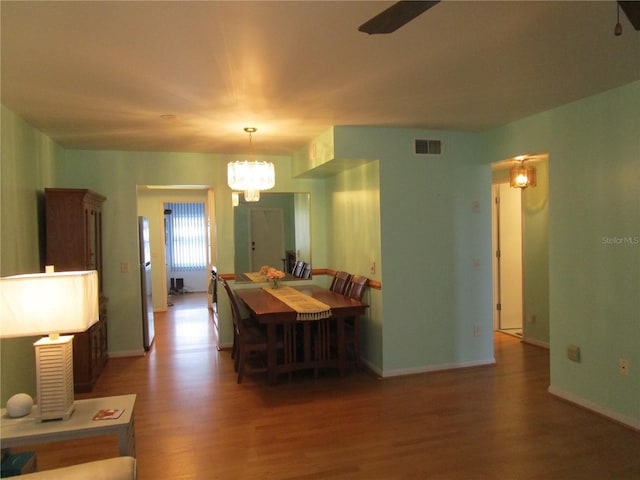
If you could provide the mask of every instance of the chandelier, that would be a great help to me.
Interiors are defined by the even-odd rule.
[[[532,166],[526,166],[525,163],[526,158],[518,158],[518,164],[512,167],[510,171],[510,185],[511,187],[524,189],[530,186],[536,186],[536,169]]]
[[[257,202],[260,198],[260,191],[268,190],[274,187],[275,183],[275,171],[274,164],[271,162],[253,160],[252,134],[258,130],[254,127],[247,127],[243,130],[249,134],[250,154],[251,160],[229,162],[227,167],[228,179],[228,185],[233,190],[244,191],[244,197],[246,202]]]

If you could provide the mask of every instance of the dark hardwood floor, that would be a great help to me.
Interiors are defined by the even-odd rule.
[[[136,441],[139,479],[503,479],[640,479],[640,434],[593,413],[553,397],[547,391],[549,379],[548,350],[520,343],[516,337],[495,333],[496,365],[399,377],[382,380],[362,371],[351,371],[344,379],[329,371],[317,379],[299,374],[290,381],[284,376],[278,386],[268,386],[265,374],[249,376],[237,386],[229,351],[216,351],[214,331],[204,296],[193,294],[176,297],[167,314],[156,314],[157,341],[147,357],[111,358],[94,391],[78,398],[136,393]],[[39,468],[46,469],[117,455],[116,439],[108,437],[36,446]]]

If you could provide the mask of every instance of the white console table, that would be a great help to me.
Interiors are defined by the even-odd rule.
[[[75,410],[68,420],[57,420],[40,422],[36,421],[36,406],[34,406],[30,415],[18,418],[12,418],[7,416],[5,409],[1,410],[0,441],[2,448],[8,448],[106,435],[118,435],[119,455],[135,457],[135,436],[134,413],[136,394],[126,395],[79,400],[75,400]],[[123,413],[119,418],[106,420],[93,420],[94,415],[101,409],[122,409]]]

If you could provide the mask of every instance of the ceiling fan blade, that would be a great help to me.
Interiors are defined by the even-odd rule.
[[[636,1],[625,1],[619,0],[618,3],[621,8],[635,29],[636,30],[640,30],[640,2]]]
[[[438,1],[399,1],[361,25],[358,29],[359,31],[370,34],[385,34],[393,32],[440,2]]]

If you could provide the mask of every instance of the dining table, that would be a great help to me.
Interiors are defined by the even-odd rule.
[[[365,314],[368,305],[360,301],[315,285],[292,286],[297,291],[314,299],[329,307],[330,312],[323,318],[301,320],[298,312],[268,291],[270,287],[254,288],[236,288],[235,293],[256,321],[266,326],[267,334],[267,367],[269,383],[277,384],[279,374],[312,368],[317,373],[320,368],[337,368],[341,376],[345,375],[347,366],[346,349],[345,318],[356,318]]]

